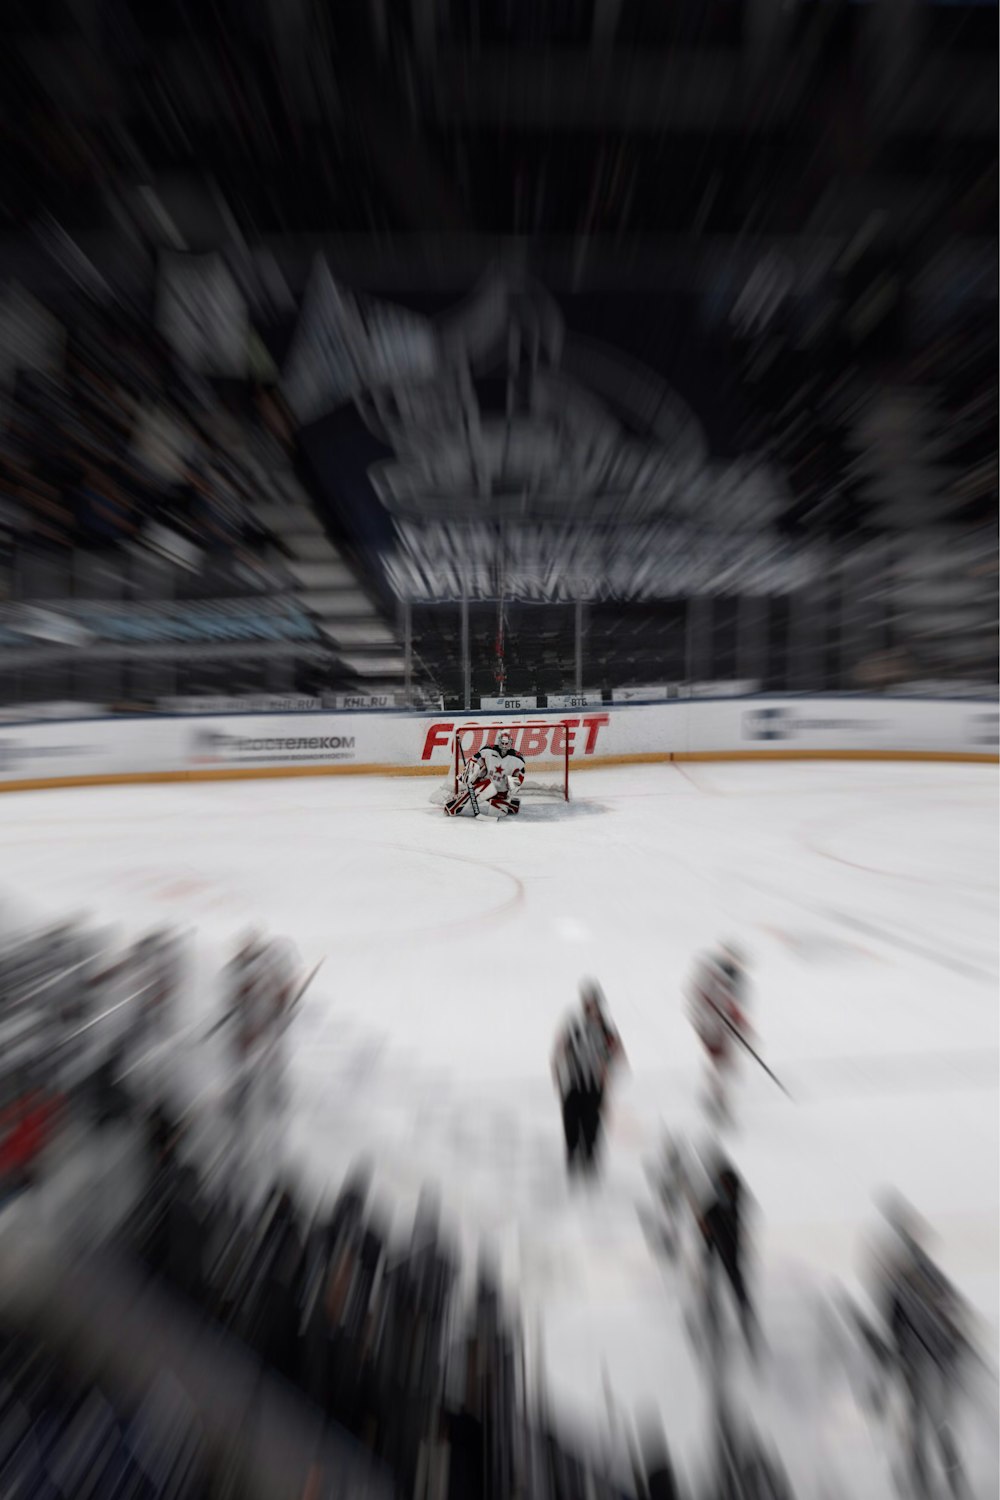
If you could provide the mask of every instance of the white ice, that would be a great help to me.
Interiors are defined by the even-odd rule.
[[[543,1374],[561,1414],[607,1431],[606,1378],[624,1411],[658,1405],[683,1466],[696,1463],[704,1396],[674,1279],[651,1258],[635,1211],[662,1128],[695,1130],[701,1061],[684,1015],[681,988],[695,952],[723,937],[737,938],[752,960],[755,1025],[768,1063],[794,1096],[790,1103],[761,1072],[744,1068],[732,1153],[759,1205],[759,1284],[772,1364],[754,1399],[794,1474],[856,1465],[855,1496],[882,1494],[886,1481],[871,1433],[830,1378],[816,1324],[816,1295],[835,1280],[860,1286],[863,1236],[874,1222],[873,1192],[893,1183],[935,1228],[939,1259],[984,1318],[994,1355],[998,1312],[998,1131],[997,774],[990,766],[832,763],[637,767],[576,774],[569,808],[528,807],[517,822],[443,818],[425,779],[332,778],[23,793],[0,798],[0,886],[16,908],[39,914],[84,910],[126,931],[168,921],[199,929],[198,1006],[212,1005],[208,976],[249,921],[294,938],[306,962],[326,961],[297,1025],[292,1116],[281,1150],[312,1193],[333,1193],[348,1163],[368,1151],[385,1204],[403,1222],[424,1182],[436,1183],[467,1260],[487,1245],[525,1308],[534,1380]],[[547,1061],[555,1030],[585,973],[601,979],[632,1064],[615,1100],[604,1181],[592,1194],[568,1190]],[[809,1400],[826,1381],[828,1401]]]

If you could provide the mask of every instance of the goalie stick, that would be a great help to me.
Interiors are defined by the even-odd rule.
[[[460,734],[457,741],[459,753],[461,757],[463,768],[465,774],[468,797],[472,807],[474,817],[478,817],[480,812],[478,802],[473,785],[468,779],[468,765]]]

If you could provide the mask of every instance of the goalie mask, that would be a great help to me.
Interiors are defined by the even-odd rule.
[[[504,729],[498,734],[496,742],[496,747],[501,754],[506,754],[513,750],[514,746],[514,742],[512,734],[508,730]]]

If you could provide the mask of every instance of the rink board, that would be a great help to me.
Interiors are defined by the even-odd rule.
[[[570,738],[571,777],[588,767],[692,761],[852,759],[997,762],[999,711],[987,701],[754,697],[595,708],[560,717],[554,728],[549,714],[455,715],[398,712],[218,715],[37,722],[0,728],[0,790],[331,775],[445,775],[450,762],[450,746],[458,724],[480,732],[465,737],[472,751],[504,725],[516,730],[517,744],[532,771],[562,769],[562,735]]]

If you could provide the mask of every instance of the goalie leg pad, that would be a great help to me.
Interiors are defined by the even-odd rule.
[[[497,795],[490,805],[491,810],[494,810],[501,814],[508,816],[516,815],[519,811],[520,802],[516,799],[508,800],[504,795]]]

